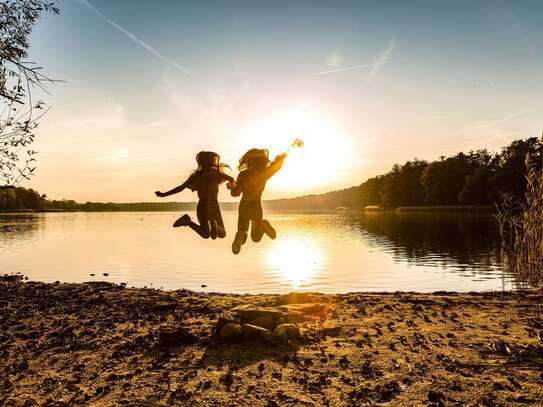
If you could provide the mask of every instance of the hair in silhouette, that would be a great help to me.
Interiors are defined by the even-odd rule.
[[[227,165],[220,162],[220,157],[217,153],[209,151],[201,151],[196,156],[197,167],[183,184],[164,193],[157,191],[156,194],[161,197],[168,196],[182,191],[187,188],[198,193],[199,200],[197,206],[197,216],[199,224],[193,222],[189,215],[185,214],[175,221],[173,227],[188,226],[203,238],[225,238],[226,232],[217,197],[219,185],[226,181],[233,183],[235,179],[224,173],[224,168],[229,168]]]
[[[196,161],[198,166],[194,173],[199,172],[204,170],[215,169],[223,174],[225,168],[230,168],[228,165],[220,162],[220,155],[214,152],[208,151],[200,151],[196,156]]]
[[[258,149],[254,148],[249,150],[243,155],[239,161],[238,168],[239,171],[243,171],[249,169],[262,169],[266,167],[270,163],[269,156],[269,151],[266,149]]]

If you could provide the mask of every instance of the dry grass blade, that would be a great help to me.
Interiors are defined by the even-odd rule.
[[[526,158],[527,177],[527,185],[524,200],[520,201],[509,195],[505,197],[497,213],[497,217],[502,243],[502,254],[506,271],[514,275],[519,288],[541,287],[543,278],[543,170],[538,170],[528,154]]]

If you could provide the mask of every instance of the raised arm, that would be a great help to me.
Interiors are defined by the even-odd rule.
[[[284,161],[288,154],[284,153],[275,157],[275,159],[269,164],[264,173],[266,178],[267,179],[271,178],[282,166]]]

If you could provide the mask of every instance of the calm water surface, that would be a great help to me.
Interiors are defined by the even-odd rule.
[[[0,215],[0,271],[6,273],[23,273],[33,280],[77,282],[96,280],[125,282],[130,286],[150,286],[169,289],[186,288],[197,290],[245,293],[276,293],[297,290],[309,290],[329,293],[355,291],[430,291],[441,290],[474,291],[510,288],[509,279],[503,276],[498,255],[498,243],[496,225],[490,216],[431,214],[269,214],[268,218],[279,232],[275,242],[265,238],[258,244],[249,241],[237,257],[230,252],[230,245],[235,229],[236,216],[235,212],[224,212],[228,235],[224,240],[203,240],[186,228],[173,229],[171,225],[179,215],[171,212],[161,213],[141,213],[65,213]]]

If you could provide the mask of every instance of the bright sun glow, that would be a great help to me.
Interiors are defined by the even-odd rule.
[[[120,158],[127,158],[129,155],[129,150],[126,148],[122,148],[117,151],[117,156]]]
[[[248,146],[259,148],[266,148],[270,150],[271,160],[276,155],[286,151],[295,138],[301,138],[305,144],[303,148],[294,148],[289,151],[289,155],[281,171],[270,180],[269,185],[282,190],[298,191],[317,186],[328,185],[337,180],[339,171],[350,165],[351,150],[347,140],[332,124],[320,115],[303,109],[299,109],[272,116],[253,124],[246,129],[244,143]]]
[[[269,253],[267,257],[267,262],[270,269],[280,272],[283,278],[297,288],[302,283],[314,277],[322,267],[322,258],[320,250],[310,240],[295,238],[290,238],[277,241],[275,246]]]

